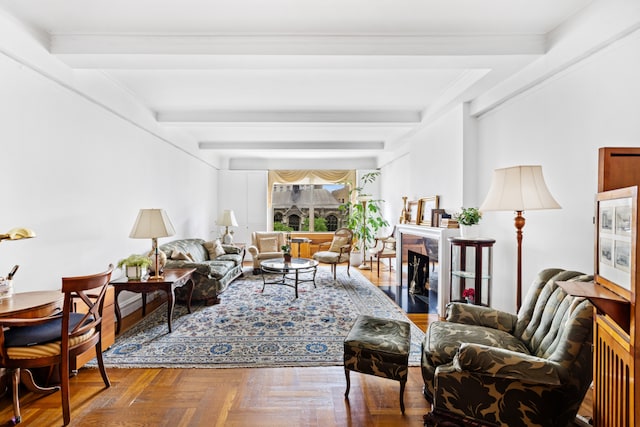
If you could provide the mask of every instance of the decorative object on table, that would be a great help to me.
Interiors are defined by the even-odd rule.
[[[159,274],[162,274],[167,261],[167,256],[164,252],[159,250],[157,256],[153,249],[146,255],[150,258],[151,262],[149,267],[149,271],[154,274],[156,273],[156,264],[158,269]],[[158,258],[156,261],[156,256]]]
[[[515,211],[516,215],[514,219],[517,239],[517,275],[516,308],[520,308],[522,300],[522,229],[525,225],[524,210],[560,209],[561,207],[553,197],[546,185],[540,165],[526,165],[498,169],[494,170],[491,186],[487,195],[480,207],[480,211]]]
[[[479,236],[479,230],[478,225],[483,214],[477,208],[473,207],[466,208],[462,207],[460,212],[456,213],[454,216],[457,221],[460,225],[460,231],[461,237],[466,238],[473,238]]]
[[[290,263],[292,258],[291,251],[291,237],[290,233],[286,233],[286,244],[282,245],[281,246],[281,250],[283,254],[284,262],[286,263]]]
[[[369,194],[364,194],[364,187],[368,184],[373,184],[381,173],[377,171],[364,174],[360,179],[360,185],[350,190],[348,201],[339,206],[339,210],[346,214],[346,222],[345,226],[352,231],[355,239],[353,246],[354,251],[362,252],[363,262],[359,268],[367,269],[371,267],[366,264],[366,248],[371,246],[380,229],[389,225],[382,215],[380,205],[385,200],[375,199]]]
[[[157,239],[161,237],[168,237],[175,234],[175,230],[166,212],[162,209],[141,209],[138,214],[137,218],[129,237],[132,238],[152,238],[152,251],[155,255],[154,260],[154,275],[149,279],[161,279],[160,268],[160,258],[158,248],[158,243]]]
[[[117,265],[119,269],[120,268],[125,267],[125,274],[129,279],[134,280],[140,280],[147,275],[147,270],[151,264],[151,259],[146,256],[137,254],[133,254],[125,258],[120,260]]]
[[[337,282],[328,267],[319,265],[316,277],[317,288],[310,282],[299,286],[300,298],[292,299],[292,289],[285,286],[272,286],[262,294],[263,281],[260,275],[245,275],[233,281],[220,296],[220,304],[210,306],[194,305],[189,316],[185,305],[176,305],[173,314],[173,333],[167,333],[166,306],[161,306],[117,337],[116,342],[104,355],[105,366],[121,368],[202,368],[207,369],[241,367],[288,367],[343,366],[343,342],[358,315],[367,314],[385,318],[409,321],[403,311],[379,288],[366,279],[356,268],[349,279],[344,269],[340,269]],[[420,367],[420,344],[425,334],[411,322],[411,344],[409,366]],[[96,367],[95,359],[87,365]]]
[[[465,300],[467,303],[472,304],[474,303],[475,295],[475,289],[473,288],[467,288],[463,291],[462,296]]]
[[[402,198],[403,202],[401,214],[399,219],[399,223],[401,224],[405,224],[407,221],[407,201],[408,197],[407,196],[403,196]]]
[[[224,210],[223,213],[218,222],[218,226],[219,225],[225,226],[225,233],[223,236],[223,244],[233,244],[233,233],[229,231],[229,226],[237,227],[238,223],[234,214],[233,210]]]
[[[431,196],[419,199],[418,204],[417,221],[417,225],[430,226],[432,225],[432,212],[434,209],[438,209],[439,201],[439,196]]]
[[[15,265],[11,270],[6,277],[0,277],[0,299],[8,298],[13,295],[13,287],[12,280],[20,265]]]

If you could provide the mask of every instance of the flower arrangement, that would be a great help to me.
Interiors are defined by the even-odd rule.
[[[124,266],[130,266],[147,267],[151,266],[152,263],[150,258],[146,256],[142,255],[133,254],[126,258],[122,259],[118,262],[118,267],[120,268]]]
[[[281,251],[282,249],[283,254],[289,254],[291,253],[291,249],[290,245],[286,244],[281,246]]]
[[[467,300],[473,300],[475,296],[475,289],[473,288],[466,288],[463,292],[461,296]]]

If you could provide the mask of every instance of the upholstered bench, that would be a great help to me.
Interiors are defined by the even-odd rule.
[[[408,360],[410,348],[410,326],[409,322],[379,318],[367,315],[359,315],[344,342],[344,366],[347,385],[344,398],[348,398],[350,387],[350,371],[353,371],[400,381],[400,407],[403,415],[405,411],[403,396],[408,374]]]

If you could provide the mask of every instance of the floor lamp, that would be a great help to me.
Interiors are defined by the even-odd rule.
[[[154,275],[149,279],[162,279],[163,277],[160,272],[158,249],[158,244],[157,239],[161,237],[167,237],[175,234],[175,230],[166,212],[162,209],[140,209],[138,216],[129,237],[132,238],[151,238],[153,251],[155,255],[155,266]]]
[[[545,183],[541,166],[535,165],[533,166],[517,166],[495,170],[489,191],[484,201],[480,207],[480,211],[516,211],[515,223],[517,242],[517,285],[516,296],[517,312],[520,308],[522,301],[522,230],[525,224],[525,219],[523,215],[525,210],[560,209],[559,205],[550,193]]]

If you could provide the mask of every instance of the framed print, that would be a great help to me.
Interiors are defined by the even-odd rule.
[[[418,214],[419,202],[417,201],[410,201],[408,202],[407,203],[407,207],[408,223],[411,224],[418,224]]]
[[[597,282],[628,299],[635,288],[635,279],[632,273],[635,269],[637,226],[637,187],[628,187],[599,193],[596,199],[596,237],[595,241],[596,247],[595,254],[596,276]]]
[[[432,209],[432,211],[431,226],[435,227],[439,227],[440,225],[441,216],[445,213],[445,209]]]
[[[418,225],[432,226],[432,213],[434,209],[438,209],[439,196],[432,196],[428,197],[419,199],[418,214]]]

